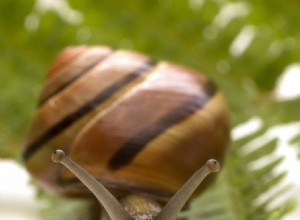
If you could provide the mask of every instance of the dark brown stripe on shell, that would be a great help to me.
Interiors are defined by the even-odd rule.
[[[120,148],[111,159],[109,162],[109,167],[112,169],[118,169],[130,163],[139,152],[150,142],[165,131],[170,127],[183,120],[197,111],[205,105],[216,92],[216,87],[211,81],[207,81],[207,82],[204,86],[206,96],[201,95],[197,96],[193,96],[179,107],[170,112],[161,119],[158,124],[155,124],[143,130],[133,137]]]
[[[95,177],[99,182],[109,189],[112,193],[116,192],[116,194],[120,195],[124,194],[125,195],[132,192],[145,195],[150,195],[150,196],[159,198],[161,200],[166,200],[164,199],[169,198],[174,194],[170,191],[160,190],[156,189],[152,189],[140,186],[139,185],[127,184],[123,182],[119,183],[115,181],[110,181],[100,178]],[[62,187],[68,188],[72,188],[75,194],[79,192],[80,192],[80,196],[90,196],[91,192],[80,182],[78,178],[64,178],[60,176],[62,175],[57,175],[57,183]],[[64,169],[63,167],[59,170],[61,171]],[[70,193],[72,193],[72,190],[70,190]]]
[[[149,60],[149,61],[145,63],[134,71],[123,78],[117,82],[113,84],[106,89],[100,93],[93,99],[84,105],[76,111],[70,114],[63,119],[52,127],[47,131],[38,139],[26,147],[23,153],[24,160],[27,160],[28,158],[48,141],[53,138],[61,132],[76,122],[76,120],[82,117],[91,111],[100,104],[108,99],[116,92],[121,88],[125,86],[134,80],[138,77],[143,74],[153,66],[157,63],[153,60]]]
[[[73,83],[86,73],[100,62],[109,57],[110,56],[108,56],[104,58],[100,58],[82,70],[75,74],[74,75],[71,79],[60,86],[55,90],[50,93],[45,97],[41,100],[39,101],[38,106],[39,107],[43,105],[46,102],[52,97],[54,96],[61,91],[67,87],[71,84]]]

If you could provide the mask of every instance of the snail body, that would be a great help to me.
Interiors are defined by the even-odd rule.
[[[146,196],[152,199],[166,202],[209,158],[214,158],[222,163],[229,140],[229,118],[222,94],[208,78],[197,71],[187,67],[163,61],[157,63],[147,56],[136,52],[120,50],[114,52],[110,47],[102,46],[79,46],[65,49],[56,59],[49,70],[46,81],[41,93],[36,114],[32,122],[25,145],[23,156],[27,168],[40,185],[47,190],[66,196],[85,196],[91,194],[84,185],[68,170],[52,163],[49,156],[56,148],[61,148],[69,157],[93,176],[114,194],[119,196],[133,193]],[[203,190],[208,182],[197,190]]]

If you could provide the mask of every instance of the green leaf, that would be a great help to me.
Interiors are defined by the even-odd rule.
[[[223,92],[227,100],[232,120],[232,128],[254,117],[260,118],[263,122],[263,127],[255,133],[233,141],[230,147],[225,165],[216,183],[192,203],[191,209],[183,212],[181,216],[191,219],[228,219],[232,220],[255,219],[280,219],[294,207],[295,203],[290,200],[282,202],[275,207],[271,206],[273,200],[280,198],[289,187],[285,185],[278,189],[288,169],[280,173],[275,172],[284,158],[283,154],[271,160],[270,159],[282,142],[274,138],[265,143],[260,141],[254,151],[248,151],[250,141],[258,138],[275,126],[299,122],[300,114],[300,98],[287,101],[277,101],[272,93],[280,76],[288,65],[299,62],[300,56],[299,27],[299,3],[295,1],[282,2],[278,0],[272,1],[206,0],[169,0],[139,1],[126,0],[117,2],[108,0],[98,1],[94,0],[86,1],[49,1],[66,3],[55,8],[43,6],[41,1],[1,0],[0,5],[0,104],[0,156],[20,160],[23,143],[26,142],[26,130],[35,111],[38,96],[48,68],[55,55],[63,48],[70,45],[85,44],[105,44],[118,48],[132,49],[148,54],[158,60],[167,60],[184,64],[200,70],[211,77]],[[240,53],[234,52],[233,45],[240,33],[247,30],[253,33],[253,37],[248,46]],[[49,198],[49,211],[63,208],[61,220],[67,217],[69,208],[64,209],[66,202],[59,203]],[[290,143],[300,159],[299,133],[292,137]],[[276,192],[262,201],[258,199],[267,194],[273,188]],[[258,166],[261,161],[265,161],[264,165]]]

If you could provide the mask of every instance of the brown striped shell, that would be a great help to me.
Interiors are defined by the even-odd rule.
[[[79,46],[65,49],[54,62],[48,73],[47,80],[42,90],[37,111],[30,128],[23,155],[27,168],[36,180],[45,188],[64,195],[83,195],[89,193],[72,174],[63,168],[51,162],[50,156],[54,149],[60,148],[69,154],[69,156],[111,190],[118,193],[132,192],[150,195],[155,198],[166,200],[201,166],[209,159],[214,158],[222,162],[230,137],[228,113],[221,94],[210,80],[199,72],[187,67],[167,62],[155,62],[147,56],[136,52],[120,50],[114,51],[110,47],[100,46]]]

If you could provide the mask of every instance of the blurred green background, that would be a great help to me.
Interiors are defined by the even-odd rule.
[[[82,44],[100,44],[109,45],[115,48],[131,49],[145,53],[158,60],[168,60],[197,68],[211,77],[226,96],[231,113],[233,127],[247,121],[255,116],[263,120],[263,127],[250,136],[234,141],[228,157],[228,162],[215,186],[223,199],[216,205],[211,206],[210,210],[219,210],[202,213],[197,206],[201,204],[212,205],[206,201],[219,196],[209,193],[196,201],[191,212],[182,213],[193,219],[215,219],[280,219],[294,206],[293,202],[280,203],[276,208],[270,208],[271,197],[280,197],[281,193],[272,196],[262,203],[257,203],[255,199],[284,178],[284,173],[274,174],[273,171],[282,159],[269,161],[261,169],[254,171],[246,165],[273,153],[278,145],[278,140],[274,138],[255,152],[246,156],[240,154],[240,150],[251,140],[259,136],[275,125],[299,122],[300,97],[282,101],[274,98],[274,90],[280,76],[289,65],[299,62],[300,54],[299,46],[300,28],[300,2],[295,0],[280,1],[196,0],[111,1],[107,0],[66,1],[62,0],[13,0],[1,0],[0,5],[0,127],[0,158],[13,158],[20,160],[21,147],[30,119],[34,113],[37,98],[48,67],[56,54],[66,46]],[[293,137],[292,143],[296,145],[295,152],[299,152],[299,133]],[[231,204],[240,204],[234,209]]]

